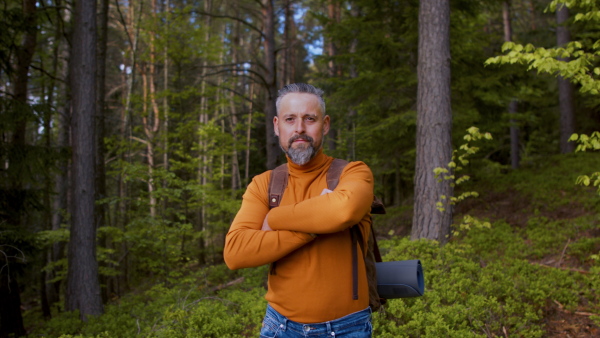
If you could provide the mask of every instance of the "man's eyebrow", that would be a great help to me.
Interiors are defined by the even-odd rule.
[[[298,117],[299,116],[303,118],[307,117],[311,117],[318,118],[318,114],[312,113],[299,114],[297,113],[285,113],[281,115],[280,114],[280,118],[294,117]]]

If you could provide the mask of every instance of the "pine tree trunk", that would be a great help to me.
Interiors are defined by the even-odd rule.
[[[334,59],[337,54],[337,49],[332,37],[327,37],[325,41],[325,51],[329,61],[327,64],[327,72],[330,78],[336,77],[337,69],[336,64]],[[339,17],[339,1],[333,0],[328,0],[327,5],[327,14],[330,23],[339,23],[338,19]],[[347,137],[347,149],[348,153],[347,158],[353,160],[352,154],[354,145],[351,131],[353,122],[352,120],[355,112],[355,110],[348,112],[348,132],[346,133]],[[337,147],[338,128],[335,124],[331,124],[327,139],[327,149],[334,151]],[[353,11],[356,5],[352,3],[352,9]],[[343,134],[343,127],[340,133]]]
[[[69,161],[65,158],[61,157],[57,163],[58,169],[57,173],[54,179],[54,190],[56,195],[53,202],[52,230],[59,230],[66,221],[65,217],[68,207],[69,174],[70,170]],[[59,112],[58,122],[56,127],[58,136],[56,142],[58,147],[64,149],[68,148],[70,129],[69,122],[71,118],[71,113],[69,108],[71,104],[70,100],[67,98]],[[65,245],[61,242],[55,242],[52,247],[50,260],[56,262],[64,258],[65,252]],[[47,293],[50,305],[59,301],[60,289],[61,281],[57,281],[48,287]],[[65,64],[64,78],[68,78],[68,68]],[[53,272],[51,276],[55,276]]]
[[[414,212],[411,239],[427,238],[437,240],[442,243],[448,240],[452,218],[452,207],[446,204],[444,212],[437,211],[436,204],[444,195],[447,201],[453,193],[450,181],[446,180],[439,182],[434,176],[433,168],[442,167],[446,168],[451,159],[452,149],[451,140],[452,118],[450,95],[450,52],[449,35],[450,13],[449,2],[444,0],[421,0],[419,14],[418,78],[417,101],[417,123],[415,187],[415,193]]]
[[[163,102],[163,139],[163,163],[165,172],[169,172],[169,142],[168,138],[169,128],[169,104],[168,95],[164,95]],[[164,52],[163,84],[165,94],[169,88],[169,58],[168,54],[169,50],[168,40],[165,45]],[[165,35],[169,37],[170,11],[170,1],[166,0],[165,4],[166,22],[165,21],[166,29]],[[163,204],[163,209],[167,210],[168,201],[165,197]],[[166,179],[162,183],[164,188],[166,188],[168,183]]]
[[[347,145],[348,149],[347,156],[348,160],[356,161],[356,119],[358,114],[355,108],[351,108],[348,112],[347,118],[348,122],[347,129]],[[349,68],[349,74],[350,78],[354,79],[358,77],[358,71],[355,62],[354,57],[351,57]],[[356,54],[358,44],[358,40],[356,37],[352,39],[350,46],[350,54]],[[359,14],[359,9],[357,4],[352,6],[350,13],[353,18],[358,18]],[[357,36],[360,32],[355,31],[353,36]]]
[[[27,28],[23,37],[22,44],[17,48],[14,69],[14,75],[12,79],[14,104],[15,109],[26,109],[28,97],[29,71],[37,43],[36,0],[23,0],[22,4],[23,18]],[[15,267],[11,267],[15,262],[10,258],[3,255],[0,259],[0,302],[0,337],[7,337],[11,334],[18,337],[26,335],[24,327],[21,309],[21,297],[16,274],[14,273]],[[12,135],[13,149],[24,149],[26,145],[27,118],[23,118],[16,123],[16,128]],[[12,201],[18,210],[11,210],[7,223],[14,226],[22,226],[25,209],[24,201],[19,197],[19,201]],[[24,185],[18,174],[14,181],[9,183],[16,196],[23,196]]]
[[[513,117],[518,113],[518,102],[514,97],[509,103],[508,108],[508,112],[511,117],[509,121],[510,127],[511,153],[510,151],[511,163],[511,167],[516,170],[519,166],[520,161],[519,132],[519,128],[517,122]],[[504,39],[506,43],[512,40],[512,28],[510,10],[510,1],[503,1],[503,17]]]
[[[248,115],[246,135],[246,148],[245,165],[244,184],[247,185],[249,184],[250,176],[250,158],[251,140],[252,120],[254,105],[253,106],[254,98],[254,88],[255,84],[253,81],[250,85],[250,102]]]
[[[278,141],[274,131],[273,121],[276,114],[277,83],[276,68],[275,33],[275,25],[274,0],[262,0],[263,8],[263,12],[264,28],[263,33],[265,37],[263,43],[264,47],[265,67],[266,94],[265,109],[266,138],[267,162],[267,169],[272,169],[276,167],[280,150]]]
[[[103,311],[98,274],[98,266],[96,258],[96,231],[94,219],[95,201],[95,124],[94,116],[96,112],[96,2],[92,0],[83,0],[76,3],[74,32],[72,41],[71,76],[71,85],[73,104],[72,135],[72,183],[73,197],[71,207],[71,225],[68,258],[68,272],[66,302],[66,309],[70,311],[79,310],[81,320],[87,320],[88,315],[101,315]]]
[[[97,96],[97,103],[96,136],[96,200],[102,200],[107,197],[106,184],[105,154],[106,150],[104,139],[106,135],[105,128],[105,118],[107,111],[105,101],[106,65],[108,32],[108,4],[109,0],[100,0],[100,9],[98,14],[99,26],[98,43]],[[96,229],[105,226],[107,214],[106,203],[101,203],[96,206],[96,214],[95,219],[96,225]],[[99,276],[102,280],[103,289],[102,296],[103,302],[107,302],[111,293],[114,291],[109,288],[111,284],[109,281],[110,277]],[[108,243],[104,239],[104,246],[108,248]]]
[[[559,104],[560,110],[560,153],[570,153],[574,151],[576,143],[567,141],[575,131],[574,104],[574,89],[572,83],[568,80],[558,75]],[[557,35],[557,46],[563,47],[571,41],[569,28],[565,25],[569,17],[568,8],[564,5],[559,5],[556,12],[557,25],[556,37]],[[559,58],[559,60],[567,62],[571,59],[568,58]]]

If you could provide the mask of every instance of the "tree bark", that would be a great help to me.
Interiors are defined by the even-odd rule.
[[[272,169],[276,167],[280,150],[278,141],[274,131],[273,120],[276,115],[277,81],[276,70],[275,31],[274,0],[262,0],[263,9],[264,31],[263,29],[264,39],[263,43],[264,47],[265,68],[266,96],[265,111],[266,137],[267,169]]]
[[[516,98],[512,98],[508,106],[508,111],[510,118],[509,122],[510,126],[510,130],[511,150],[510,154],[511,162],[511,167],[516,170],[519,166],[520,160],[519,135],[519,128],[517,122],[513,117],[518,113],[518,103]],[[512,28],[510,10],[510,1],[503,1],[503,18],[504,38],[505,42],[512,41]]]
[[[450,9],[449,2],[444,0],[421,0],[419,11],[418,81],[417,98],[417,117],[415,189],[414,212],[411,239],[428,238],[444,243],[448,240],[452,218],[452,208],[449,204],[445,206],[445,211],[441,212],[436,209],[436,204],[444,195],[447,201],[452,195],[453,191],[449,180],[438,181],[434,176],[434,168],[441,167],[446,168],[451,160],[452,150],[451,140],[452,118],[450,95],[450,45],[449,41],[450,15]]]
[[[54,197],[52,209],[52,230],[59,230],[65,222],[65,218],[68,208],[69,172],[70,168],[68,158],[64,155],[59,157],[57,164],[58,170],[54,178]],[[65,97],[64,101],[57,105],[59,107],[55,122],[56,138],[56,146],[60,149],[66,149],[69,145],[71,107],[70,94],[66,83],[61,82],[58,87],[60,91],[65,93]],[[47,294],[49,303],[53,304],[60,301],[60,290],[61,280],[47,285]],[[65,252],[64,253],[65,245],[61,241],[53,243],[49,260],[52,262],[56,262],[64,258]],[[62,44],[57,59],[65,60],[69,60],[69,48],[66,44]],[[69,68],[67,62],[62,61],[61,63],[60,78],[69,79]],[[64,11],[64,19],[67,23],[70,19],[70,11]],[[54,271],[49,274],[49,279],[55,276]]]
[[[352,108],[348,110],[347,119],[348,123],[347,128],[347,148],[348,146],[347,157],[348,159],[354,161],[356,160],[356,119],[358,114],[356,108]],[[349,74],[350,78],[354,79],[359,76],[358,70],[355,63],[355,58],[352,56],[350,60],[349,70]],[[355,37],[358,36],[359,32],[355,30],[354,33],[354,37],[350,45],[350,54],[355,55],[357,51],[358,43],[358,39]],[[358,4],[354,4],[351,9],[350,13],[353,18],[357,18],[360,14]]]
[[[19,285],[15,278],[7,278],[7,275],[3,274],[0,277],[0,298],[4,305],[0,306],[0,338],[11,337],[20,337],[26,335],[20,308],[16,309],[8,305],[18,304],[20,306],[21,302]]]
[[[284,33],[284,39],[285,43],[284,56],[282,59],[282,73],[280,87],[295,82],[296,52],[296,28],[294,18],[294,12],[291,0],[286,0],[284,3],[285,20]]]
[[[98,58],[97,77],[97,101],[96,138],[96,176],[95,180],[96,188],[96,200],[102,200],[107,197],[106,184],[106,178],[105,157],[106,149],[104,141],[105,136],[105,117],[107,113],[105,95],[107,45],[108,37],[108,4],[109,0],[100,0],[100,9],[98,14],[99,26],[97,57]],[[97,229],[105,225],[107,214],[106,203],[101,203],[96,206],[95,225]],[[103,302],[106,302],[113,291],[110,287],[109,277],[101,277],[104,285],[102,294]],[[108,243],[104,240],[105,247],[108,247]]]
[[[85,321],[89,315],[99,315],[103,313],[103,308],[98,277],[98,264],[96,258],[95,200],[95,124],[94,116],[96,112],[96,41],[96,0],[82,0],[75,3],[75,23],[73,32],[71,60],[71,84],[73,108],[72,131],[72,182],[73,196],[71,206],[71,225],[68,255],[68,273],[66,299],[66,309],[70,311],[79,310],[81,319]]]
[[[574,151],[575,147],[575,143],[568,141],[569,137],[575,132],[574,103],[574,89],[572,84],[570,81],[560,76],[558,78],[559,101],[560,113],[560,153],[570,153]],[[558,7],[556,12],[557,26],[556,34],[558,47],[563,47],[570,42],[571,39],[569,30],[565,23],[569,18],[568,8],[563,4]],[[562,61],[568,62],[571,58],[558,58]]]
[[[328,72],[331,77],[334,77],[341,74],[338,73],[338,68],[333,58],[337,55],[337,48],[332,38],[329,38],[326,43],[326,47],[327,53],[330,59],[328,63]],[[327,6],[328,20],[329,18],[330,23],[340,23],[340,1],[336,0],[329,0]],[[353,8],[357,5],[356,4],[352,4]]]
[[[27,28],[24,33],[22,43],[16,50],[16,61],[14,66],[13,88],[14,109],[27,109],[29,76],[29,72],[37,42],[36,0],[22,0],[22,15]],[[13,335],[18,337],[26,334],[24,327],[21,309],[21,302],[20,291],[15,273],[16,267],[12,266],[15,262],[6,257],[0,257],[0,302],[0,337],[8,337]],[[23,150],[26,146],[27,118],[21,118],[16,124],[16,128],[12,135],[12,142],[15,149]],[[10,212],[8,224],[15,226],[23,226],[25,207],[23,197],[16,197],[20,199],[13,202],[17,209]],[[23,196],[24,184],[21,179],[20,175],[15,175],[14,180],[8,183],[12,191],[17,196]]]
[[[246,145],[245,164],[244,185],[248,185],[250,181],[250,162],[251,138],[252,124],[252,120],[254,105],[254,88],[255,84],[253,81],[250,85],[250,95],[249,93],[250,101],[248,111],[247,127],[246,134]]]

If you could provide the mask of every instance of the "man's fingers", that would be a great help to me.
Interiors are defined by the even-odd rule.
[[[333,192],[333,191],[326,188],[324,189],[323,190],[320,195],[322,195]]]

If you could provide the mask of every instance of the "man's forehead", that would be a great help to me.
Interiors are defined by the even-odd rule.
[[[321,108],[319,99],[316,95],[308,93],[290,93],[281,98],[281,108],[285,110],[290,113],[297,113],[307,109],[314,110],[314,113],[321,114]]]
[[[287,101],[296,101],[303,100],[301,101],[319,102],[319,98],[317,95],[310,93],[296,92],[292,92],[294,93],[289,93],[282,97],[282,102]]]

